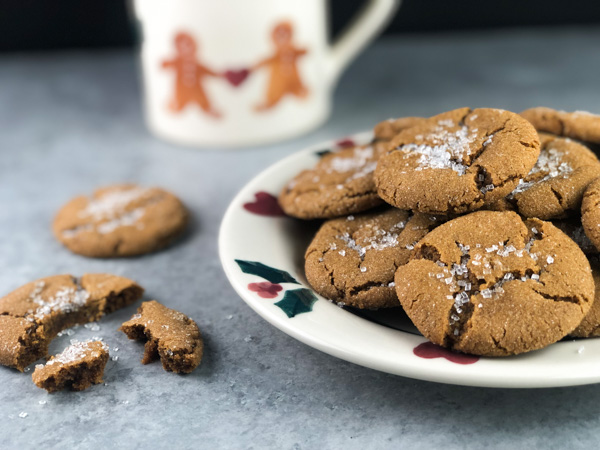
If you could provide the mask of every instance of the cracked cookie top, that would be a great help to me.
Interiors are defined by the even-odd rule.
[[[437,214],[462,213],[475,210],[506,197],[516,186],[519,179],[527,175],[538,158],[540,145],[536,130],[525,120],[516,114],[502,110],[485,108],[479,109],[462,108],[431,117],[399,133],[390,141],[387,152],[379,159],[374,175],[378,193],[384,201],[401,209]]]
[[[342,306],[346,305],[361,308],[373,309],[400,306],[394,290],[394,274],[397,268],[407,262],[410,254],[417,242],[442,221],[434,216],[418,213],[413,215],[409,212],[390,208],[382,211],[330,220],[324,223],[307,249],[305,257],[305,272],[309,282],[316,292]]]
[[[519,114],[529,121],[537,130],[597,144],[600,143],[600,116],[586,111],[578,111],[570,112],[544,107],[535,107],[523,111]]]
[[[508,356],[542,348],[561,339],[575,329],[590,309],[594,296],[594,285],[588,261],[578,246],[561,231],[550,223],[535,219],[522,220],[515,212],[480,211],[454,219],[436,228],[418,243],[410,261],[395,273],[396,292],[403,307],[419,331],[433,343],[467,353],[490,356]]]
[[[600,163],[594,153],[584,146],[568,138],[559,138],[550,134],[540,133],[541,151],[536,163],[527,176],[520,180],[514,191],[496,205],[491,205],[490,209],[506,210],[513,209],[526,217],[535,217],[546,220],[554,218],[565,217],[569,212],[580,208],[584,191],[591,182],[600,176]]]
[[[159,188],[145,188],[133,185],[116,185],[97,190],[91,197],[81,196],[70,201],[59,211],[54,221],[53,230],[56,238],[74,253],[92,257],[106,257],[129,256],[147,253],[164,247],[184,230],[188,216],[187,211],[179,199],[170,193]]]

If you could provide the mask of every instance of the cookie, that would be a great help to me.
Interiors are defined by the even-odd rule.
[[[147,364],[160,357],[164,370],[178,373],[190,373],[200,364],[203,353],[203,341],[199,330],[195,322],[180,312],[168,308],[154,300],[142,303],[137,312],[130,320],[122,324],[120,330],[127,334],[128,338],[146,342],[142,364]]]
[[[28,283],[0,299],[0,364],[16,368],[21,371],[28,365],[46,355],[49,342],[61,331],[75,325],[96,321],[104,315],[135,302],[143,295],[143,289],[134,282],[126,278],[107,274],[85,274],[79,280],[69,275],[56,275]]]
[[[396,135],[389,144],[388,151],[379,160],[374,174],[378,195],[388,203],[401,209],[435,214],[462,213],[475,210],[506,197],[516,186],[519,179],[525,177],[537,161],[540,145],[537,133],[529,123],[517,114],[497,109],[478,109],[462,108],[432,117]]]
[[[367,145],[351,147],[323,156],[313,169],[302,171],[284,187],[279,196],[279,203],[285,213],[296,218],[305,219],[331,218],[365,211],[383,203],[377,195],[373,179],[373,173],[378,159],[385,146],[380,143],[375,143]]]
[[[404,309],[420,332],[433,343],[467,353],[490,356],[508,356],[542,348],[559,340],[574,330],[589,311],[594,299],[594,283],[588,261],[577,245],[551,223],[535,219],[523,219],[514,212],[479,211],[447,222],[432,231],[418,243],[410,261],[395,273],[396,293]]]
[[[402,118],[390,119],[378,123],[374,128],[374,136],[376,140],[382,140],[389,141],[400,132],[420,123],[426,119],[419,117],[400,117]]]
[[[570,211],[579,210],[584,192],[587,187],[592,181],[600,176],[600,162],[594,154],[586,147],[570,139],[559,138],[550,134],[540,133],[541,149],[540,155],[536,163],[527,176],[519,181],[517,186],[507,198],[491,206],[490,209],[501,210],[513,209],[526,217],[535,217],[546,220],[566,216]]]
[[[109,357],[108,346],[99,340],[88,340],[81,342],[75,341],[61,353],[50,358],[47,363],[37,365],[32,376],[35,385],[51,393],[67,389],[78,391],[84,390],[95,384],[102,383],[103,372]]]
[[[595,247],[596,249],[600,250],[600,179],[595,179],[587,188],[584,194],[581,207],[581,222],[586,235]]]
[[[58,212],[53,224],[54,236],[71,251],[84,256],[101,258],[131,256],[148,253],[165,247],[183,232],[188,220],[188,212],[179,199],[172,194],[159,188],[145,188],[133,185],[116,185],[97,190],[91,197],[81,196],[70,201]]]
[[[413,215],[409,212],[390,208],[382,211],[330,220],[323,224],[306,251],[305,258],[305,272],[308,281],[316,292],[340,305],[346,305],[358,308],[375,309],[400,306],[394,290],[394,274],[397,268],[407,262],[410,253],[416,243],[440,222],[439,218],[419,213]]]
[[[400,131],[414,125],[423,119],[416,117],[406,117],[397,119],[390,119],[377,124],[374,129],[374,138],[371,144],[346,148],[336,152],[325,154],[313,169],[302,171],[285,186],[279,196],[279,204],[287,215],[302,219],[327,219],[366,211],[384,203],[377,194],[373,178],[373,173],[379,156],[387,150],[387,141]]]
[[[600,143],[600,116],[584,111],[568,112],[545,107],[535,107],[521,112],[520,115],[526,119],[539,131],[551,133],[556,135],[568,137],[597,144]]]

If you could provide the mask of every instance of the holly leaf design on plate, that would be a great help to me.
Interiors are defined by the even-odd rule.
[[[275,303],[290,319],[296,316],[296,315],[312,311],[313,306],[317,299],[314,293],[310,290],[305,288],[295,289],[286,291],[282,300]]]
[[[315,152],[316,155],[321,158],[329,154],[333,153],[332,150],[328,149],[323,149],[325,150],[322,150]]]
[[[236,260],[235,261],[243,272],[249,274],[258,276],[274,284],[283,283],[288,283],[301,284],[294,278],[288,272],[271,267],[256,261]]]

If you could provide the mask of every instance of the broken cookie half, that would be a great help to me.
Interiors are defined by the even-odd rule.
[[[94,384],[101,384],[105,366],[109,357],[108,345],[99,340],[89,340],[80,342],[73,340],[71,345],[58,355],[54,356],[45,364],[37,365],[32,376],[33,381],[38,387],[46,390],[50,393],[66,389],[77,391],[85,390]]]
[[[142,359],[142,364],[147,364],[159,358],[165,370],[177,373],[190,373],[200,364],[203,353],[203,341],[198,327],[194,321],[178,311],[166,307],[154,300],[142,303],[137,312],[130,320],[122,324],[120,329],[131,339],[146,341],[144,355]]]
[[[0,364],[23,371],[26,366],[47,355],[48,345],[60,331],[77,325],[95,321],[106,314],[131,304],[143,296],[143,288],[127,278],[106,274],[85,274],[80,279],[69,275],[56,275],[28,283],[0,299]]]

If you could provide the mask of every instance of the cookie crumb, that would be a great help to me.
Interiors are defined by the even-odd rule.
[[[18,415],[19,418],[26,418],[28,415],[28,413],[23,411],[24,412],[20,412]]]
[[[203,353],[203,339],[195,322],[180,312],[168,308],[156,301],[143,302],[138,311],[129,321],[122,324],[120,329],[131,339],[146,341],[142,364],[148,364],[159,357],[165,370],[177,373],[190,373],[200,364]]]
[[[32,377],[34,383],[39,387],[52,393],[60,390],[69,389],[79,391],[84,390],[95,384],[101,383],[104,369],[109,357],[108,346],[103,342],[96,340],[79,341],[73,340],[71,345],[66,348],[59,354],[54,356],[45,364],[37,364]]]

